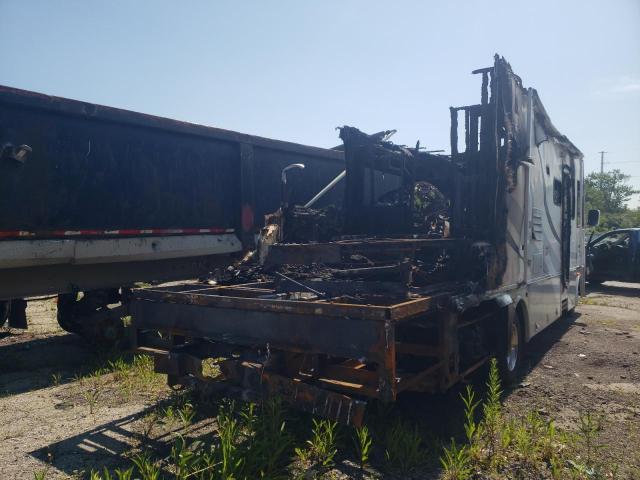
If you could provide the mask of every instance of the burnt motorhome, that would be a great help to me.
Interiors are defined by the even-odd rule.
[[[236,265],[215,274],[210,282],[133,290],[130,306],[133,322],[132,340],[137,348],[155,354],[156,371],[167,373],[171,385],[195,385],[207,391],[222,391],[255,401],[276,394],[303,410],[354,425],[361,422],[367,400],[393,401],[404,391],[443,392],[495,356],[506,380],[515,379],[526,342],[550,324],[575,308],[584,276],[584,198],[582,153],[553,126],[535,90],[525,88],[504,59],[496,56],[494,66],[474,71],[481,79],[481,103],[451,109],[451,155],[440,155],[390,142],[392,131],[368,135],[351,126],[339,129],[344,151],[344,170],[306,203],[295,204],[286,198],[287,172],[283,171],[283,197],[279,211],[268,216],[257,249]],[[339,187],[344,188],[342,203],[329,205],[324,195]],[[220,372],[212,377],[203,373],[203,362],[216,363]],[[163,331],[163,341],[152,332]]]

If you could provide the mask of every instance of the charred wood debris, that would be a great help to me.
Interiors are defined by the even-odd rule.
[[[275,287],[274,299],[326,300],[362,304],[388,304],[429,294],[436,287],[467,279],[467,291],[475,290],[473,278],[480,280],[487,267],[476,261],[473,269],[467,260],[472,251],[463,242],[451,237],[451,196],[454,192],[453,165],[449,156],[423,152],[419,143],[413,148],[397,145],[388,140],[395,130],[368,135],[351,126],[340,127],[346,158],[346,183],[344,204],[317,208],[285,204],[276,212],[267,216],[255,249],[229,267],[212,272],[204,281],[211,285],[236,285],[267,281]]]

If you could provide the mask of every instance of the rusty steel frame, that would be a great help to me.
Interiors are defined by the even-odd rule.
[[[204,352],[190,353],[188,344],[164,349],[145,349],[156,356],[156,371],[168,374],[171,383],[185,383],[188,378],[209,384],[225,380],[223,390],[240,392],[242,398],[254,399],[277,393],[300,409],[347,423],[358,424],[367,398],[394,402],[398,393],[407,390],[438,391],[446,388],[455,381],[450,358],[455,342],[455,328],[447,309],[443,308],[454,291],[450,289],[437,291],[430,295],[386,305],[346,303],[332,299],[290,300],[258,298],[276,294],[271,282],[229,286],[184,285],[134,290],[130,306],[135,332],[156,330],[182,337],[207,340],[209,347]],[[437,347],[396,342],[396,328],[418,319],[431,318],[440,332]],[[404,355],[433,358],[431,364],[417,372],[400,372],[397,358]],[[201,374],[203,358],[227,358],[220,363],[223,374],[221,378],[207,379]],[[233,350],[246,352],[256,348],[268,349],[269,360],[244,360],[230,354]],[[143,335],[137,335],[136,346],[145,351]],[[314,367],[305,369],[309,360]]]

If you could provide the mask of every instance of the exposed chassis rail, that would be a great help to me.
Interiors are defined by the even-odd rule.
[[[459,285],[443,284],[431,287],[428,294],[392,303],[374,303],[369,300],[348,302],[343,298],[322,298],[282,299],[283,294],[276,291],[272,281],[234,286],[183,285],[135,290],[130,304],[137,348],[154,353],[156,371],[168,374],[171,385],[196,383],[208,389],[223,390],[253,401],[277,394],[301,410],[357,425],[361,423],[367,398],[393,402],[399,393],[406,390],[436,392],[445,390],[483,362],[460,373],[457,330],[460,316],[448,308],[450,297],[461,291]],[[161,345],[144,333],[152,330],[172,335],[172,345]],[[213,378],[203,375],[204,359],[214,359],[221,372]],[[406,330],[426,331],[428,340],[413,343],[407,339]]]

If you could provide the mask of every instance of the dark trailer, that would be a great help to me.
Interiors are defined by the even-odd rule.
[[[92,303],[85,306],[92,311],[118,298],[114,290],[134,282],[193,278],[229,261],[230,256],[252,246],[266,213],[276,210],[281,202],[281,171],[290,164],[305,164],[305,171],[289,172],[292,202],[305,203],[344,168],[343,152],[270,139],[0,86],[0,307],[5,317],[12,302],[18,324],[24,324],[24,301],[7,301],[42,294],[70,294],[72,305],[77,292],[90,292]],[[324,200],[334,201],[338,192],[333,192]]]

